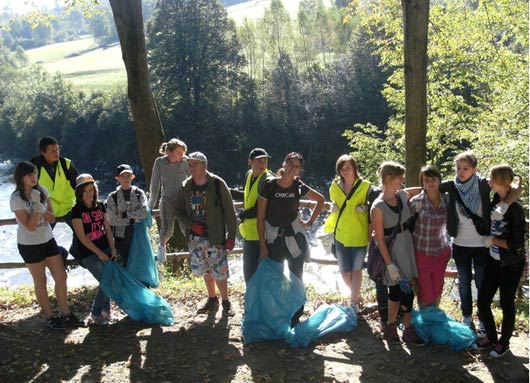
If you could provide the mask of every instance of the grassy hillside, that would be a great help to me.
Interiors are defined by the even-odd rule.
[[[90,36],[79,40],[53,44],[27,51],[31,64],[40,64],[50,73],[61,72],[65,78],[86,89],[93,91],[113,89],[126,86],[126,74],[119,45],[114,45],[107,48],[99,48]],[[270,0],[253,0],[227,7],[228,16],[240,24],[245,18],[256,19],[262,17],[265,10],[270,5]],[[284,6],[295,19],[300,0],[284,0]]]
[[[40,64],[48,71],[52,73],[61,72],[65,78],[70,80],[75,84],[93,91],[125,86],[126,82],[126,74],[124,65],[121,56],[120,46],[117,44],[107,48],[99,48],[90,36],[79,40],[68,42],[53,44],[27,51],[28,56],[32,64]]]

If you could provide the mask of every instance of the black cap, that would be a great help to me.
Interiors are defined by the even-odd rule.
[[[134,174],[134,173],[130,165],[126,164],[122,164],[118,166],[116,170],[116,177],[117,177],[123,173],[129,173]]]
[[[265,149],[261,148],[255,148],[249,152],[249,159],[263,158],[264,157],[271,158],[270,154],[269,156]]]

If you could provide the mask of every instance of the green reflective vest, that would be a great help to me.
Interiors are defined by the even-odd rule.
[[[244,192],[244,209],[249,209],[256,206],[259,196],[259,186],[263,177],[266,177],[268,173],[268,170],[266,170],[261,174],[257,178],[251,186],[252,174],[252,169],[247,173],[247,177]],[[258,241],[259,239],[257,228],[257,218],[250,218],[244,220],[239,226],[239,230],[242,236],[245,240],[252,241]]]
[[[367,246],[369,241],[368,224],[369,211],[357,212],[355,209],[358,205],[366,203],[367,195],[370,184],[368,181],[362,180],[354,195],[347,201],[347,204],[340,218],[337,228],[335,238],[346,247],[358,247]],[[347,197],[336,181],[332,181],[329,191],[331,201],[335,203],[339,211]],[[338,212],[331,213],[325,223],[324,228],[325,232],[333,233],[337,221]]]
[[[69,180],[66,176],[65,171],[62,167],[62,161],[58,161],[55,176],[55,180],[52,180],[48,172],[43,168],[40,169],[39,184],[47,188],[50,193],[50,198],[54,212],[57,217],[62,217],[69,213],[75,203],[75,191],[73,190]],[[70,166],[71,160],[65,159],[67,170]]]

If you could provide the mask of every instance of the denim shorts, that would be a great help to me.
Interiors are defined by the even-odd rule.
[[[346,247],[340,242],[336,240],[336,245],[337,259],[339,267],[340,272],[345,273],[361,270],[363,265],[367,249],[367,246],[355,247]]]

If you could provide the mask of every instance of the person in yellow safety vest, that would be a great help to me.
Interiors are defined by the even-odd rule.
[[[75,191],[76,179],[79,174],[77,170],[70,159],[60,157],[60,150],[58,141],[52,137],[47,136],[41,138],[39,142],[39,148],[40,154],[31,160],[37,167],[39,176],[38,181],[40,185],[44,186],[49,190],[52,207],[57,218],[63,218],[65,222],[72,228],[71,219],[71,210],[76,201],[75,196]],[[65,260],[68,253],[65,249],[61,248],[60,249]],[[52,228],[56,225],[53,223]]]
[[[272,173],[267,169],[269,156],[266,150],[261,148],[255,148],[249,152],[248,163],[251,169],[247,173],[244,191],[239,197],[243,199],[244,203],[244,209],[239,212],[238,216],[241,221],[239,226],[239,230],[243,238],[243,267],[245,282],[248,283],[250,279],[257,269],[259,261],[260,248],[257,227],[257,203],[259,195],[259,190],[264,182]],[[235,190],[231,189],[232,195]]]

